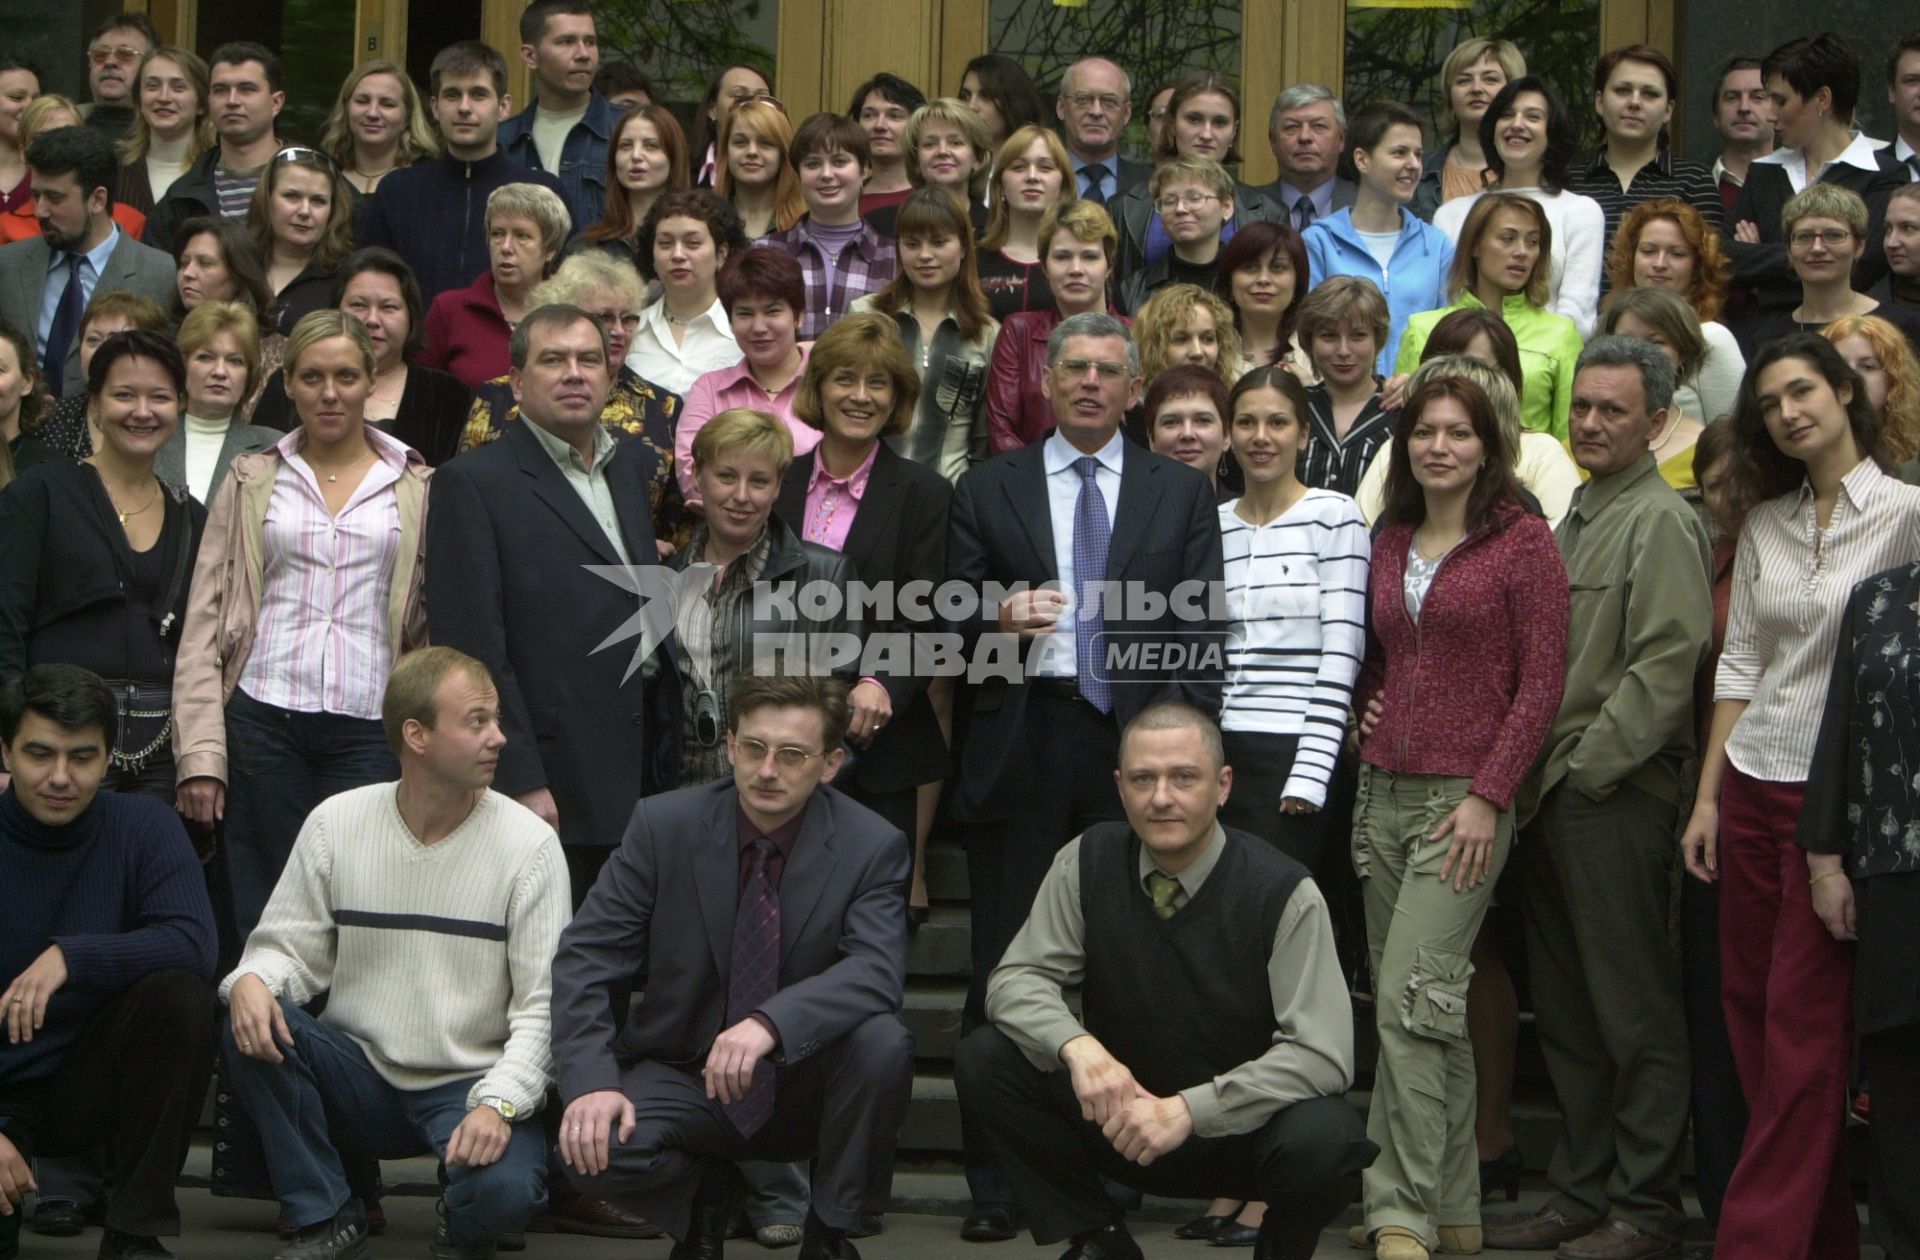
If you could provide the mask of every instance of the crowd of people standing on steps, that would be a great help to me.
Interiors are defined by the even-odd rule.
[[[1849,1114],[1868,1124],[1870,1226],[1888,1257],[1920,1257],[1920,654],[1920,30],[1885,58],[1891,141],[1855,121],[1880,67],[1827,31],[1715,68],[1710,167],[1670,147],[1680,72],[1653,46],[1608,49],[1574,102],[1503,38],[1468,38],[1445,58],[1443,116],[1295,83],[1270,105],[1274,183],[1241,183],[1242,97],[1218,72],[1148,86],[1102,55],[1078,59],[1045,96],[1016,59],[986,53],[942,96],[882,69],[837,112],[792,115],[765,64],[716,66],[688,125],[632,63],[606,59],[586,0],[532,0],[518,29],[536,100],[513,112],[506,51],[469,39],[438,51],[427,84],[378,59],[350,72],[318,137],[286,136],[280,59],[258,42],[169,46],[139,13],[108,19],[87,48],[89,105],[44,92],[37,67],[0,52],[0,1257],[100,1224],[102,1260],[157,1260],[183,1225],[173,1189],[212,1083],[215,1191],[278,1202],[277,1260],[357,1260],[384,1226],[379,1160],[431,1153],[442,1166],[438,1260],[487,1260],[539,1231],[672,1240],[675,1260],[719,1258],[729,1234],[831,1260],[883,1232],[915,1053],[902,1014],[909,937],[931,914],[925,849],[938,831],[965,851],[972,968],[954,1066],[971,1200],[962,1237],[1064,1245],[1071,1260],[1134,1260],[1129,1194],[1210,1199],[1178,1237],[1298,1260],[1358,1201],[1350,1243],[1391,1260],[1516,1248],[1573,1260],[1678,1260],[1686,1158],[1720,1260],[1856,1260],[1862,1241],[1842,1140]],[[1482,1218],[1483,1198],[1513,1186],[1520,973],[1561,1129],[1539,1209]],[[1148,122],[1149,162],[1124,151],[1136,106]],[[1355,1056],[1355,1009],[1374,1023],[1376,1059]]]

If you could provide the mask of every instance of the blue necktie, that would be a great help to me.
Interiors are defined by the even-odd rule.
[[[86,258],[79,254],[70,254],[68,260],[68,279],[66,288],[56,308],[47,339],[43,368],[49,391],[56,399],[64,395],[64,367],[86,307],[80,269]]]
[[[1113,707],[1111,685],[1105,673],[1103,615],[1100,586],[1106,579],[1110,534],[1108,510],[1095,478],[1100,462],[1092,457],[1080,457],[1073,465],[1083,478],[1075,506],[1073,543],[1077,685],[1082,696],[1102,713],[1111,713]]]
[[[1110,172],[1104,163],[1092,163],[1083,168],[1083,173],[1087,180],[1087,191],[1084,198],[1097,205],[1106,206],[1107,200],[1103,187],[1103,182]]]
[[[781,933],[779,901],[768,872],[769,859],[778,851],[773,841],[759,836],[752,843],[747,879],[737,907],[729,969],[728,1027],[744,1020],[777,992]],[[763,1127],[773,1112],[775,1097],[774,1063],[764,1057],[756,1066],[745,1095],[723,1108],[743,1138],[750,1138]]]

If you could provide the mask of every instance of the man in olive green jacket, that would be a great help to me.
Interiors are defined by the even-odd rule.
[[[1587,345],[1576,366],[1571,421],[1572,454],[1590,476],[1555,534],[1572,586],[1567,675],[1563,699],[1536,772],[1534,826],[1520,849],[1536,1024],[1563,1115],[1563,1135],[1548,1172],[1557,1192],[1539,1211],[1486,1229],[1489,1248],[1557,1248],[1558,1260],[1632,1260],[1679,1255],[1684,1216],[1678,1186],[1689,1093],[1688,1052],[1678,958],[1668,931],[1677,849],[1674,838],[1686,764],[1693,751],[1692,686],[1711,634],[1708,541],[1693,510],[1660,476],[1651,443],[1680,416],[1669,408],[1676,378],[1670,360],[1648,341],[1606,335]]]

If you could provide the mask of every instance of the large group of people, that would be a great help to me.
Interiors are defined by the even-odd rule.
[[[1714,83],[1712,167],[1671,152],[1679,72],[1652,46],[1608,50],[1575,105],[1502,38],[1468,38],[1444,63],[1445,118],[1296,83],[1270,106],[1274,183],[1241,183],[1242,97],[1218,72],[1147,87],[1099,55],[1067,68],[1052,107],[1014,59],[979,56],[946,96],[880,71],[837,113],[790,117],[766,65],[719,66],[688,130],[643,73],[603,56],[586,0],[532,0],[518,28],[537,99],[509,118],[507,55],[471,39],[439,50],[424,88],[385,60],[352,71],[314,148],[281,134],[281,63],[260,43],[168,47],[139,13],[108,19],[88,47],[90,107],[44,94],[36,67],[0,53],[0,961],[0,1248],[101,1223],[107,1260],[159,1260],[182,1224],[173,1191],[210,1080],[218,1079],[215,1189],[276,1199],[283,1260],[356,1260],[384,1221],[378,1160],[431,1152],[443,1168],[435,1256],[487,1260],[532,1230],[675,1239],[675,1260],[712,1260],[733,1231],[831,1260],[883,1229],[915,1053],[902,1017],[908,937],[931,915],[926,845],[943,832],[965,849],[972,969],[955,1060],[973,1239],[1065,1243],[1073,1260],[1136,1260],[1124,1199],[1143,1191],[1212,1201],[1178,1236],[1299,1260],[1357,1199],[1351,1242],[1388,1260],[1537,1248],[1567,1260],[1679,1258],[1686,1144],[1722,1260],[1855,1260],[1861,1241],[1842,1139],[1849,1112],[1870,1119],[1871,1224],[1888,1257],[1920,1257],[1920,954],[1920,690],[1911,674],[1920,554],[1920,31],[1886,59],[1893,141],[1861,133],[1862,57],[1834,32],[1729,60]],[[1482,1220],[1482,1199],[1518,1177],[1512,1122],[1518,940],[1561,1129],[1541,1207]],[[1355,1058],[1355,998],[1374,1022],[1377,1061]],[[1151,160],[1121,153],[1138,104]],[[1371,1069],[1365,1117],[1343,1096]]]

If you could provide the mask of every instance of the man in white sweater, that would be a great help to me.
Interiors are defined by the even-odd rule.
[[[341,792],[314,809],[237,968],[219,989],[232,1014],[224,1042],[234,1090],[260,1131],[275,1192],[295,1238],[275,1260],[356,1260],[368,1250],[365,1209],[349,1190],[346,1163],[435,1151],[445,1164],[442,1218],[432,1249],[435,1260],[489,1260],[500,1234],[519,1231],[546,1202],[545,1140],[534,1116],[551,1078],[550,963],[570,907],[565,861],[554,831],[531,811],[489,789],[503,740],[497,690],[483,665],[451,648],[433,647],[409,654],[396,665],[384,698],[382,721],[403,770],[400,781]],[[316,1019],[301,1008],[324,991],[327,1009]]]

